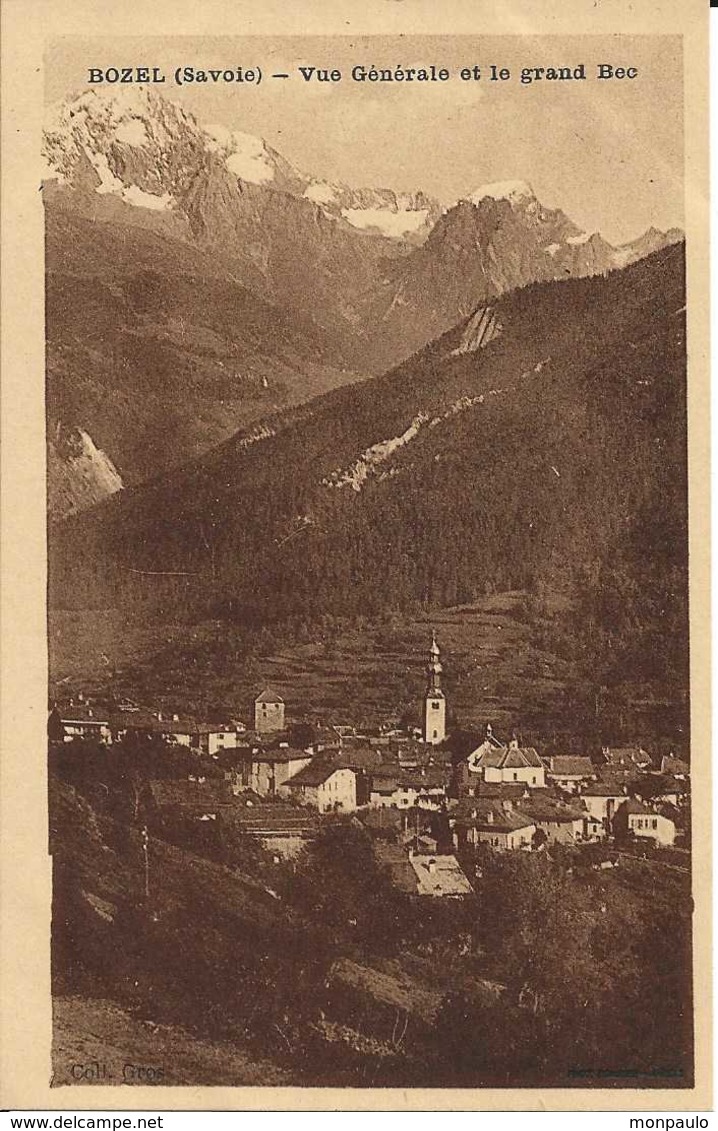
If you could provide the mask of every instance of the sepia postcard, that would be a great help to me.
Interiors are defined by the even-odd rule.
[[[477,3],[408,1],[127,5],[6,1],[3,8],[3,998],[2,1107],[134,1109],[564,1109],[702,1111],[710,1107],[710,641],[708,483],[707,4],[507,2],[498,13]]]

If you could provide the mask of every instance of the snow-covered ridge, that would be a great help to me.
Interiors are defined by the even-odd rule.
[[[99,179],[93,189],[100,195],[116,195],[135,207],[164,210],[175,205],[169,173],[170,154],[180,138],[191,142],[201,134],[196,122],[180,105],[163,98],[148,88],[138,86],[109,91],[87,90],[74,99],[49,107],[43,141],[43,159],[50,177],[69,183],[87,176],[89,164]]]
[[[421,192],[412,193],[398,192],[389,189],[353,188],[343,184],[310,179],[303,191],[303,197],[320,206],[327,216],[342,219],[359,230],[375,231],[388,238],[397,239],[424,233],[438,217],[441,211],[438,203]]]
[[[389,239],[422,238],[442,211],[437,202],[422,193],[399,193],[389,189],[359,188],[329,183],[300,171],[259,137],[222,124],[200,125],[195,116],[143,84],[118,88],[92,88],[48,110],[43,147],[43,178],[94,189],[101,195],[116,195],[135,206],[157,210],[179,206],[194,172],[204,169],[211,160],[220,162],[237,180],[298,196],[312,202],[333,220],[342,220],[357,229],[378,232]],[[97,185],[87,184],[87,161],[100,178]]]
[[[224,125],[201,126],[193,114],[149,85],[88,88],[73,98],[49,108],[44,136],[41,177],[102,195],[117,196],[134,207],[158,211],[182,209],[189,188],[197,174],[219,164],[239,180],[306,200],[329,218],[362,231],[413,244],[422,243],[442,214],[453,211],[453,204],[442,205],[421,191],[409,192],[378,188],[356,188],[303,173],[261,138]],[[526,179],[492,181],[482,185],[464,199],[476,206],[487,200],[507,201],[529,228],[545,233],[544,254],[560,261],[565,252],[575,266],[576,249],[587,243],[592,269],[596,269],[595,257],[605,266],[622,266],[682,237],[680,232],[661,233],[651,228],[644,235],[614,251],[594,234],[581,232],[559,213],[543,209]]]
[[[513,204],[521,204],[535,201],[536,197],[531,186],[525,180],[508,180],[488,183],[474,190],[466,199],[473,204],[478,204],[486,198],[497,200],[506,200]]]

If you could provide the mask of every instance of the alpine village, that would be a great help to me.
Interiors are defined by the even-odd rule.
[[[368,1088],[688,1088],[693,1080],[691,804],[689,669],[684,235],[650,228],[627,244],[612,243],[543,203],[526,181],[491,181],[450,204],[425,195],[331,183],[303,173],[259,137],[202,123],[184,106],[143,87],[87,90],[56,105],[45,133],[49,697],[49,846],[52,863],[53,1084],[251,1085]]]
[[[51,765],[59,778],[125,821],[124,848],[132,847],[125,865],[137,901],[131,923],[156,936],[173,910],[173,889],[182,866],[210,873],[205,898],[220,878],[230,888],[272,920],[282,902],[311,914],[322,941],[305,939],[291,966],[302,956],[301,979],[322,970],[307,1038],[287,1003],[280,1007],[289,1049],[314,1063],[318,1045],[329,1062],[317,1080],[382,1081],[415,1054],[438,1039],[460,1040],[455,1017],[496,1026],[507,1021],[508,985],[524,962],[522,985],[508,1015],[535,1031],[549,987],[532,984],[538,953],[511,954],[517,944],[525,951],[523,913],[545,947],[547,933],[558,954],[575,948],[577,938],[558,939],[555,930],[578,929],[583,961],[590,962],[595,929],[572,918],[614,914],[623,904],[623,883],[646,893],[685,887],[690,861],[690,769],[674,752],[655,757],[639,745],[543,756],[516,733],[504,739],[487,722],[484,733],[447,729],[447,698],[439,645],[434,634],[429,647],[420,726],[385,725],[362,729],[351,722],[329,725],[286,717],[284,698],[268,687],[255,696],[247,721],[208,722],[149,709],[127,700],[105,704],[83,697],[53,707],[48,720]],[[498,956],[484,954],[471,922],[483,907],[502,918],[482,922],[479,937],[520,933]],[[86,895],[85,914],[113,924],[120,908],[104,895]],[[475,1065],[476,1045],[455,1045],[448,1083]],[[636,1079],[576,1065],[573,1080]],[[486,1048],[483,1080],[511,1082]],[[158,990],[157,954],[147,989]],[[197,940],[207,927],[202,918],[189,929]],[[189,954],[183,943],[178,956],[186,977]],[[620,953],[623,944],[614,937],[601,943]],[[103,1080],[93,1061],[87,1078]],[[290,994],[310,992],[293,981]],[[668,1068],[652,1077],[666,1083]],[[191,853],[182,864],[178,846]]]

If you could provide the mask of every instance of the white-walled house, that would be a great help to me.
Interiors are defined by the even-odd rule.
[[[108,714],[94,709],[88,704],[83,702],[78,704],[72,704],[61,713],[61,724],[64,729],[64,741],[69,742],[76,738],[93,739],[106,743],[111,743],[112,737]]]
[[[467,764],[470,772],[479,775],[487,782],[498,783],[522,783],[534,788],[545,788],[545,767],[536,750],[532,747],[521,748],[517,740],[512,740],[508,746],[501,746],[490,735],[483,743],[468,755]]]
[[[586,815],[574,802],[570,805],[550,798],[539,796],[518,803],[518,808],[521,814],[531,820],[535,825],[537,830],[541,829],[549,843],[576,843],[583,840],[586,827]]]
[[[338,811],[353,812],[357,807],[356,772],[348,768],[336,766],[322,761],[314,760],[285,782],[284,790],[301,803],[313,806],[321,812]]]
[[[417,769],[413,772],[399,771],[372,774],[372,781],[369,798],[370,805],[381,808],[406,809],[414,807],[437,810],[443,806],[446,798],[446,780],[448,776],[442,769],[433,767],[428,770]]]
[[[404,809],[413,807],[417,802],[419,792],[412,786],[400,783],[396,778],[382,777],[373,777],[370,793],[370,805],[379,808]]]
[[[166,741],[191,748],[211,757],[226,749],[234,749],[243,738],[241,731],[234,725],[203,723],[180,719],[177,715],[171,718],[163,718],[161,714],[154,729],[156,733]]]
[[[602,822],[606,832],[610,831],[610,825],[617,809],[626,799],[626,793],[622,786],[598,780],[581,786],[579,790],[579,796],[587,811],[591,817]]]
[[[624,799],[613,819],[613,827],[614,835],[619,838],[626,835],[649,840],[663,846],[673,846],[675,839],[676,830],[674,822],[663,814],[654,810],[638,799],[633,797]]]

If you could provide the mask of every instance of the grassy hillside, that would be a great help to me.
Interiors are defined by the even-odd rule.
[[[293,863],[254,862],[252,877],[241,840],[235,844],[231,861],[223,865],[202,856],[199,840],[182,847],[164,842],[150,822],[150,897],[144,897],[140,823],[130,816],[116,751],[112,751],[106,770],[73,788],[53,777],[50,800],[51,842],[54,864],[52,949],[55,1008],[54,1083],[68,1083],[68,1065],[100,1060],[118,1080],[124,1062],[166,1068],[169,1083],[239,1083],[296,1083],[331,1086],[498,1086],[567,1085],[578,1066],[610,1071],[628,1063],[644,1086],[686,1087],[691,1077],[690,942],[690,878],[687,872],[664,868],[658,886],[652,866],[628,859],[615,874],[596,873],[578,849],[539,854],[481,855],[479,872],[466,860],[476,892],[462,901],[412,899],[394,888],[358,821],[325,818],[317,837]],[[593,1087],[606,1077],[580,1081]]]
[[[109,1085],[116,1084],[174,1086],[284,1086],[294,1083],[290,1072],[266,1060],[251,1056],[230,1043],[199,1038],[179,1026],[143,1021],[111,1000],[88,998],[78,995],[57,996],[53,1003],[53,1087],[77,1085],[79,1080],[72,1073],[73,1066],[86,1066],[98,1062],[107,1066],[108,1078],[83,1080],[78,1083]],[[136,1066],[144,1069],[141,1077]]]
[[[61,699],[78,689],[101,700],[126,696],[138,702],[155,704],[165,712],[188,711],[200,717],[241,718],[250,722],[252,697],[266,684],[278,689],[286,701],[288,719],[375,725],[392,719],[418,723],[425,682],[426,651],[433,627],[441,643],[451,728],[483,729],[489,720],[498,734],[508,737],[516,727],[543,750],[596,750],[603,744],[642,739],[651,750],[688,742],[687,701],[679,692],[668,698],[633,678],[602,693],[597,703],[593,681],[581,677],[559,637],[570,611],[564,598],[545,603],[537,620],[530,596],[517,592],[486,597],[469,605],[363,623],[320,623],[291,641],[280,631],[246,631],[239,625],[211,619],[188,627],[178,622],[148,625],[116,611],[52,613],[52,696]]]

